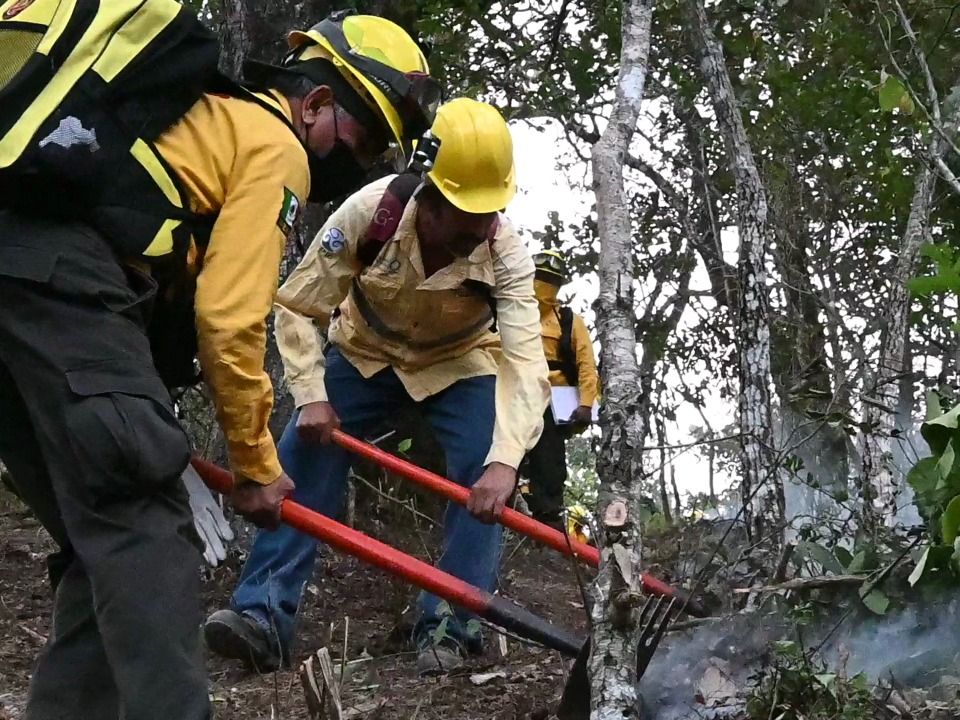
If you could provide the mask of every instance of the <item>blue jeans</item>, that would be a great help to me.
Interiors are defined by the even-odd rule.
[[[273,532],[259,531],[232,599],[232,607],[268,628],[287,656],[294,634],[296,616],[305,585],[311,579],[317,551],[317,541],[285,525]],[[480,476],[491,444],[495,413],[494,402],[495,376],[489,375],[461,380],[419,404],[445,452],[448,478],[469,488]],[[325,381],[329,399],[346,433],[362,437],[409,399],[404,386],[390,367],[366,380],[334,346],[327,354]],[[278,446],[281,465],[297,485],[292,499],[327,516],[336,517],[342,512],[350,456],[338,446],[312,443],[299,438],[295,415],[287,426]],[[443,551],[437,567],[491,593],[495,586],[501,546],[501,525],[486,525],[472,518],[463,507],[450,503],[445,511]],[[415,640],[420,641],[447,616],[445,634],[478,651],[481,641],[476,622],[468,625],[471,614],[452,608],[440,598],[424,592],[419,596]]]

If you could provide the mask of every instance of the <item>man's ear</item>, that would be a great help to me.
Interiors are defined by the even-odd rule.
[[[320,109],[333,103],[333,93],[329,86],[321,85],[312,89],[303,99],[301,105],[301,114],[303,121],[306,125],[311,125],[316,122],[317,116]]]

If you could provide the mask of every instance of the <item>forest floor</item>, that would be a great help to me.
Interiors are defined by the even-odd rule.
[[[486,654],[471,659],[464,671],[442,678],[418,679],[409,640],[415,591],[352,559],[329,551],[319,563],[305,599],[294,656],[294,668],[261,676],[244,670],[240,664],[209,657],[207,663],[217,720],[296,720],[309,717],[296,667],[302,659],[327,644],[339,669],[346,624],[349,677],[343,697],[344,719],[389,720],[453,720],[466,719],[507,720],[549,717],[563,687],[569,663],[556,652],[529,646],[486,630]],[[0,487],[0,720],[20,719],[32,665],[49,631],[51,605],[44,560],[53,543],[20,503]],[[577,582],[568,559],[512,537],[506,541],[501,582],[503,594],[567,628],[585,634],[585,616]],[[224,566],[204,573],[203,604],[206,613],[224,606],[236,580],[240,562],[235,557]],[[361,521],[357,527],[424,558],[439,545],[438,538],[393,530],[386,522],[378,530]]]

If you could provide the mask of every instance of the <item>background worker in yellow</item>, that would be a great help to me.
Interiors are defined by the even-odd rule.
[[[593,346],[588,330],[581,316],[559,302],[558,295],[561,286],[570,279],[565,257],[555,251],[545,251],[535,255],[536,276],[534,285],[540,313],[543,348],[550,370],[549,380],[552,386],[566,386],[578,388],[579,405],[567,423],[558,424],[550,407],[544,413],[544,429],[537,444],[525,459],[524,472],[529,480],[529,494],[525,497],[535,519],[556,526],[561,522],[564,487],[567,476],[565,443],[570,434],[580,432],[592,422],[592,407],[599,395],[599,381]]]
[[[212,389],[236,476],[233,504],[259,524],[275,525],[280,501],[294,486],[281,470],[266,425],[272,391],[263,368],[265,319],[272,306],[284,244],[302,199],[347,190],[393,129],[387,110],[360,93],[344,60],[335,65],[324,35],[313,32],[293,36],[298,49],[276,76],[264,74],[266,92],[255,100],[204,94],[155,143],[195,212],[211,216],[209,238],[195,238],[186,261],[173,255],[155,266],[118,255],[116,239],[85,215],[67,216],[58,205],[40,215],[3,205],[0,221],[0,458],[10,471],[16,488],[60,547],[49,568],[56,596],[51,635],[33,675],[25,717],[31,720],[207,720],[211,712],[199,638],[199,545],[181,475],[191,452],[157,368],[169,360],[160,344],[151,348],[146,327],[156,300],[155,318],[188,342],[197,335],[201,364]],[[377,56],[386,59],[398,46],[417,62],[402,70],[426,70],[422,55],[404,31],[377,18],[349,20],[389,32],[391,45]],[[189,301],[195,276],[196,321],[167,315],[176,305],[166,293],[185,286]],[[144,266],[162,280],[160,292]],[[108,3],[95,11],[112,12]],[[49,142],[69,142],[59,135]]]
[[[473,489],[467,510],[452,504],[445,515],[445,540],[439,567],[477,586],[493,591],[499,562],[501,528],[491,522],[502,510],[516,486],[516,467],[538,436],[548,389],[533,282],[534,266],[514,227],[499,212],[515,194],[512,140],[506,123],[493,106],[460,98],[440,107],[432,131],[441,142],[435,163],[414,198],[406,202],[392,237],[382,238],[369,255],[371,221],[385,222],[383,201],[394,180],[386,178],[361,189],[330,217],[301,263],[279,292],[276,314],[277,337],[289,385],[299,411],[287,427],[279,444],[282,466],[297,483],[294,499],[329,516],[341,512],[349,460],[344,450],[328,441],[337,427],[361,436],[411,398],[419,405],[445,451],[449,478]],[[252,660],[261,668],[275,666],[289,651],[302,590],[313,572],[317,542],[290,528],[258,534],[229,609],[212,614],[204,627],[208,645],[225,656]],[[481,638],[463,613],[448,616],[444,638],[433,637],[447,606],[426,593],[420,598],[415,637],[419,649],[418,668],[424,673],[448,670],[460,663],[464,651],[479,649]],[[490,331],[493,300],[499,335]],[[323,352],[322,331],[329,332],[329,348]]]

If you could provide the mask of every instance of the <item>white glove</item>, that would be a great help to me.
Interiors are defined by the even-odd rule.
[[[194,525],[204,544],[204,558],[210,566],[215,567],[226,558],[226,544],[234,539],[234,534],[219,505],[192,465],[188,464],[181,477],[189,495],[189,502],[193,515]]]

